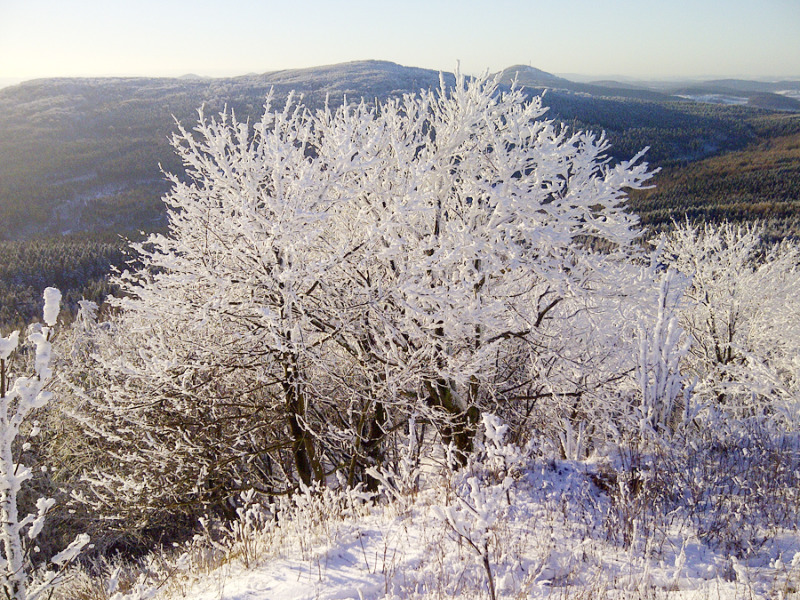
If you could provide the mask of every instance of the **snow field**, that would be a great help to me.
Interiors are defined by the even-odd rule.
[[[139,600],[144,598],[210,600],[254,600],[491,598],[487,563],[497,598],[662,598],[666,600],[793,598],[800,575],[800,536],[794,529],[777,532],[754,555],[739,559],[702,542],[686,520],[672,521],[665,529],[645,534],[634,531],[629,544],[619,544],[611,492],[600,485],[605,469],[600,463],[549,460],[515,448],[490,445],[489,451],[460,472],[426,470],[418,492],[389,502],[369,500],[366,495],[346,490],[310,490],[265,509],[256,505],[240,510],[240,521],[228,529],[214,530],[211,525],[182,552],[155,568],[155,558],[140,574],[140,590],[106,596],[116,600]],[[386,474],[387,485],[403,486]],[[60,592],[70,594],[69,585]]]

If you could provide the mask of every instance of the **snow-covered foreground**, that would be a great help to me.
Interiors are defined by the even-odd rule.
[[[519,456],[497,456],[508,468],[497,470],[478,465],[450,476],[428,474],[425,490],[409,494],[407,484],[420,475],[417,470],[391,481],[386,476],[383,489],[396,497],[392,502],[373,503],[357,493],[325,491],[296,497],[293,508],[276,519],[257,506],[241,512],[241,523],[224,534],[215,549],[199,536],[181,557],[149,568],[150,580],[141,579],[139,592],[118,592],[114,600],[146,598],[209,600],[243,600],[491,598],[490,578],[497,598],[658,598],[679,599],[792,598],[800,579],[800,536],[796,531],[776,533],[750,558],[738,560],[701,542],[685,518],[648,532],[621,532],[619,516],[598,465],[564,461],[530,460],[522,467]],[[627,535],[630,543],[619,543]]]

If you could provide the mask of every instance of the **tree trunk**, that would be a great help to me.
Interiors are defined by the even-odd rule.
[[[453,446],[456,451],[456,459],[459,467],[466,466],[468,456],[473,452],[474,440],[480,415],[480,411],[474,404],[462,409],[459,405],[453,392],[453,388],[450,382],[444,379],[438,379],[433,386],[429,386],[430,396],[433,405],[442,408],[447,414],[447,421],[441,428],[442,439],[444,444]]]
[[[386,416],[385,408],[382,402],[376,401],[374,405],[374,412],[373,417],[370,421],[365,441],[365,452],[367,461],[371,466],[380,467],[383,461],[383,448],[382,443],[385,432]],[[367,474],[365,475],[366,489],[369,491],[377,491],[380,481]]]
[[[296,356],[290,356],[285,363],[284,370],[285,377],[282,385],[285,399],[288,420],[292,442],[292,449],[296,471],[301,481],[306,485],[310,485],[314,480],[321,482],[324,478],[324,474],[316,456],[313,438],[305,425],[305,419],[307,412],[307,402],[299,381]]]

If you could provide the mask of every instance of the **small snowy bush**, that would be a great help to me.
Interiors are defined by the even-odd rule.
[[[509,428],[493,415],[486,413],[483,417],[484,444],[482,448],[470,458],[466,467],[453,474],[452,487],[454,499],[452,503],[438,508],[439,519],[449,527],[459,541],[463,541],[478,557],[485,572],[489,596],[493,600],[497,597],[495,578],[492,567],[493,556],[498,551],[500,531],[498,526],[508,519],[508,513],[513,510],[514,481],[523,475],[530,453],[504,441]]]
[[[800,311],[800,245],[790,239],[771,246],[762,240],[762,228],[757,225],[741,226],[727,224],[698,226],[683,224],[666,236],[664,261],[690,279],[678,323],[694,340],[681,368],[699,380],[695,392],[713,410],[723,409],[732,419],[758,417],[773,421],[790,430],[797,430],[800,422],[800,321],[797,317]]]

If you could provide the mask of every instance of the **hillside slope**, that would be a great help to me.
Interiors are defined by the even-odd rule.
[[[642,218],[646,225],[661,228],[669,225],[673,219],[685,216],[690,219],[744,221],[759,220],[766,223],[770,237],[779,238],[800,233],[800,118],[787,121],[799,131],[792,134],[765,138],[747,148],[683,165],[666,168],[654,178],[652,189],[632,193],[631,206]]]
[[[121,599],[194,600],[281,600],[350,599],[429,600],[445,598],[596,598],[682,600],[761,600],[797,597],[796,584],[800,575],[800,537],[796,530],[772,531],[773,538],[748,556],[737,556],[707,541],[711,517],[694,524],[674,515],[639,531],[624,519],[645,508],[629,497],[630,507],[619,506],[620,492],[598,486],[605,478],[599,464],[537,459],[506,478],[488,477],[480,465],[455,474],[415,469],[404,477],[386,479],[383,488],[393,500],[374,500],[359,490],[309,490],[265,507],[254,503],[239,509],[240,521],[218,530],[211,527],[171,554],[157,553],[146,559],[147,569],[132,567],[111,577],[113,584],[135,589]],[[111,587],[95,575],[75,578],[57,593],[57,600],[94,596],[100,586]],[[506,450],[508,462],[519,459],[514,450]]]

